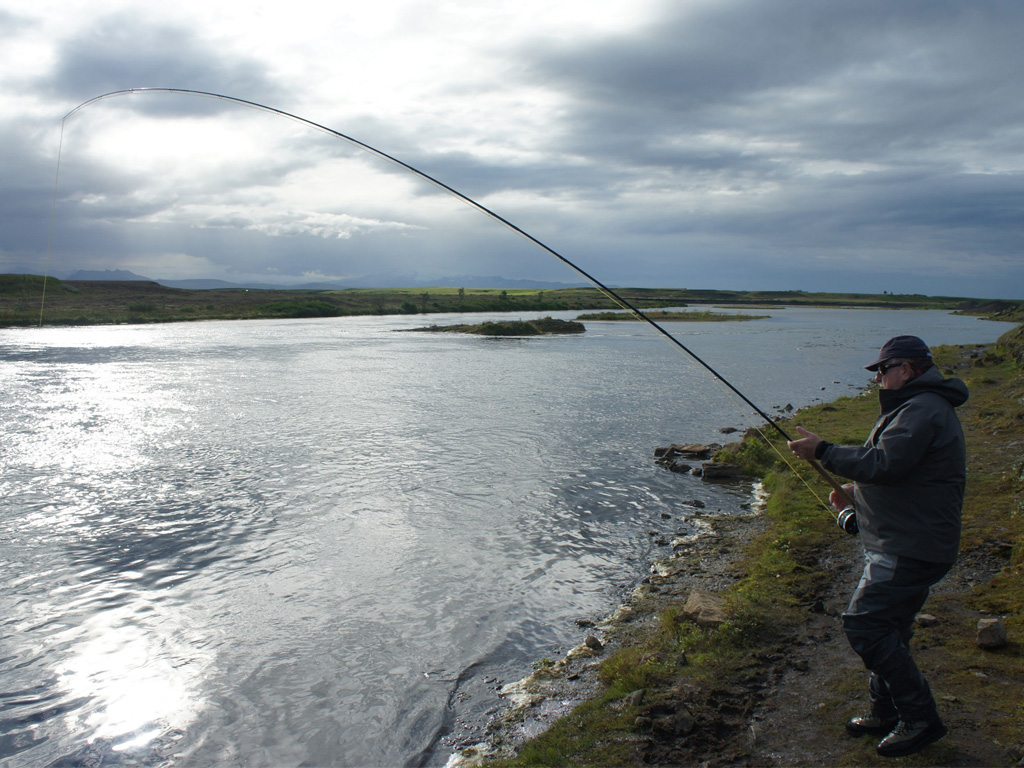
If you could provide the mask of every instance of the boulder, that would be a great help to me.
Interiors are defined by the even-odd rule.
[[[723,598],[717,594],[698,589],[694,589],[690,594],[680,614],[682,618],[690,620],[702,627],[716,627],[724,623],[727,619]]]
[[[671,444],[667,447],[660,447],[655,449],[655,457],[668,460],[679,456],[684,458],[697,459],[704,459],[709,458],[722,447],[714,443],[706,445],[695,443],[689,444]]]
[[[646,689],[639,689],[624,697],[624,703],[628,706],[639,706],[643,703],[646,693]]]
[[[674,715],[675,730],[678,735],[688,735],[693,731],[696,724],[695,718],[685,706],[681,706]]]
[[[735,464],[720,462],[704,462],[701,467],[701,477],[706,480],[729,480],[742,478],[744,474],[740,466]]]
[[[987,649],[997,649],[1003,647],[1007,644],[1007,635],[1005,625],[1001,619],[980,619],[977,626],[977,632],[976,643],[980,648]]]

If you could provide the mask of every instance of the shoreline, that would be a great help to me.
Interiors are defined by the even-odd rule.
[[[538,735],[579,705],[593,698],[602,685],[599,679],[599,664],[628,642],[628,631],[649,623],[660,607],[696,591],[715,593],[736,580],[735,567],[742,546],[736,541],[737,534],[749,536],[763,531],[767,524],[756,505],[763,505],[756,482],[750,493],[750,511],[739,508],[736,513],[715,513],[690,521],[702,527],[700,532],[673,539],[672,554],[654,558],[650,566],[650,574],[637,583],[607,617],[593,624],[586,640],[571,649],[560,659],[502,687],[499,694],[507,704],[485,727],[489,737],[484,741],[454,750],[444,768],[474,768],[490,761],[512,759],[524,742]]]

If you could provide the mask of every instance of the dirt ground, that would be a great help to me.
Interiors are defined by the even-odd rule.
[[[932,687],[950,735],[916,755],[895,761],[877,756],[874,737],[850,738],[843,726],[849,717],[868,712],[867,673],[845,639],[839,617],[861,575],[860,541],[852,537],[833,546],[820,564],[833,575],[829,587],[807,611],[806,620],[779,651],[771,657],[739,688],[697,694],[704,699],[705,737],[650,743],[644,759],[650,765],[751,766],[850,766],[899,764],[917,766],[1024,766],[1024,732],[1012,743],[1001,743],[990,725],[1009,714],[989,707],[972,706],[958,671],[942,653],[949,636],[975,626],[980,615],[967,615],[958,600],[943,600],[989,579],[1006,563],[995,551],[965,553],[953,571],[936,587],[921,613],[932,613],[939,622],[924,632],[919,630],[911,645],[916,660]],[[973,672],[979,686],[1011,687],[1024,696],[1024,680],[1002,680],[990,670]]]

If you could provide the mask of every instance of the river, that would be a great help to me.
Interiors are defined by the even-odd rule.
[[[750,498],[748,485],[716,486],[656,467],[652,450],[672,442],[725,442],[721,428],[745,429],[752,418],[707,374],[642,323],[590,322],[582,335],[516,339],[396,332],[430,323],[476,322],[484,316],[437,315],[0,330],[0,499],[0,763],[6,767],[91,765],[230,766],[358,766],[443,765],[459,738],[471,738],[501,703],[497,688],[528,673],[534,660],[558,657],[585,637],[575,620],[605,617],[659,554],[650,531],[685,531],[702,513],[737,510]],[[989,343],[1011,326],[941,312],[789,309],[756,310],[770,320],[664,324],[766,412],[858,392],[870,379],[862,367],[889,335],[914,332],[932,343]]]

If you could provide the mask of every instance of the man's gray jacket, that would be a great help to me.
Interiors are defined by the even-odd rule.
[[[945,379],[934,366],[896,390],[879,390],[881,414],[863,447],[827,445],[819,460],[827,470],[855,481],[855,507],[864,549],[933,562],[953,563],[957,558],[961,527],[961,514],[966,478],[966,454],[962,429],[954,409],[968,400],[967,386],[957,378]]]

